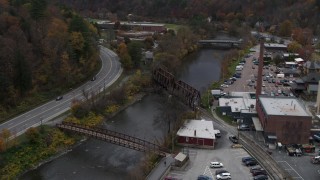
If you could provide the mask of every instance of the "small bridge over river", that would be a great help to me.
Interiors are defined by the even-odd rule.
[[[60,129],[83,135],[114,144],[135,150],[143,152],[152,152],[161,156],[165,156],[170,153],[168,149],[162,147],[154,143],[149,142],[135,137],[109,130],[95,127],[91,127],[77,124],[73,123],[68,123],[64,122],[60,124],[55,125]]]
[[[240,48],[241,44],[242,46],[243,41],[242,39],[236,40],[231,40],[225,39],[227,40],[220,39],[216,39],[218,40],[200,40],[199,39],[198,44],[203,47],[220,48],[224,48],[228,49],[233,48]]]

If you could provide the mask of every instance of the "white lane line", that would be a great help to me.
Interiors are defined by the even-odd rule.
[[[292,170],[299,176],[297,177],[293,177],[294,179],[298,178],[304,180],[301,176],[290,164],[285,161],[276,161],[282,163],[286,163],[291,169]]]

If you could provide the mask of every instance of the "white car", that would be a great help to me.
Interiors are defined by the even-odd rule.
[[[231,174],[229,173],[220,173],[222,174],[218,174],[216,177],[217,180],[220,180],[229,179],[227,180],[231,179]]]
[[[210,162],[210,167],[213,168],[219,168],[223,167],[223,164],[219,162]]]

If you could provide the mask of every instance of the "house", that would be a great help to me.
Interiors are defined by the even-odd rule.
[[[208,148],[213,149],[216,140],[214,126],[213,128],[213,123],[212,121],[200,120],[187,120],[177,133],[177,143],[184,146],[188,146],[204,148]]]
[[[307,113],[305,109],[296,98],[282,97],[276,97],[278,98],[263,96],[259,96],[256,108],[260,122],[264,131],[264,135],[266,139],[272,137],[283,144],[304,144],[309,143],[310,131],[312,123],[312,117]]]
[[[304,73],[307,74],[316,72],[320,73],[320,62],[316,61],[308,61],[303,64]]]

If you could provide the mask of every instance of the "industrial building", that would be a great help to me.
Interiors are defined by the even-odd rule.
[[[310,131],[312,123],[312,117],[308,114],[304,108],[296,98],[280,97],[276,97],[278,98],[263,96],[259,96],[257,101],[256,108],[264,133],[265,137],[271,136],[275,138],[277,142],[281,142],[283,144],[289,144],[293,143],[298,144],[304,144],[309,143]]]
[[[177,133],[177,143],[181,145],[188,146],[204,148],[209,148],[213,150],[216,139],[214,127],[212,121],[200,120],[187,120]]]

